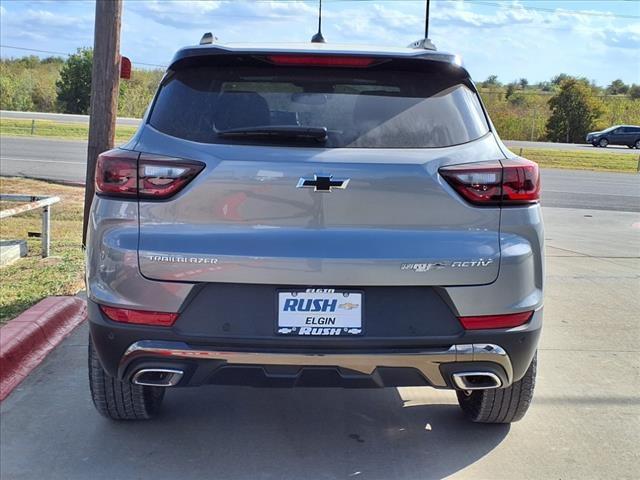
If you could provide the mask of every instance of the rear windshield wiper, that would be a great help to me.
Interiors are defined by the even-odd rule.
[[[322,142],[327,139],[327,127],[307,127],[291,125],[283,125],[281,126],[266,126],[246,127],[217,131],[216,134],[221,137],[254,137],[281,138],[304,139],[310,139]]]

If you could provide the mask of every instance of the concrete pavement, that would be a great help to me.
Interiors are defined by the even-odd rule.
[[[78,328],[0,407],[0,474],[1,478],[102,479],[123,478],[316,479],[353,478],[390,480],[442,478],[471,479],[636,479],[640,457],[640,399],[637,386],[640,370],[638,311],[640,307],[640,216],[636,213],[580,209],[545,208],[547,261],[545,323],[539,353],[539,375],[533,406],[523,421],[507,426],[480,426],[464,421],[451,392],[420,388],[376,390],[265,390],[234,387],[211,387],[169,391],[161,417],[149,423],[112,423],[99,416],[91,405],[86,377],[87,328]]]

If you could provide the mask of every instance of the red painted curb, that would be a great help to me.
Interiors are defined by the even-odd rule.
[[[60,296],[46,298],[0,328],[0,401],[4,400],[19,383],[38,365],[42,362],[48,353],[56,346],[78,325],[86,318],[87,313],[85,301],[77,297],[68,297]]]

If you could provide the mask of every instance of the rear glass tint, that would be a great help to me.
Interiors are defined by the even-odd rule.
[[[292,142],[288,139],[232,138],[219,136],[216,132],[242,128],[278,126],[324,127],[328,130],[328,138],[321,146],[348,148],[421,148],[450,146],[469,142],[488,133],[488,125],[476,94],[466,85],[443,72],[376,70],[292,68],[274,67],[224,67],[201,66],[172,72],[162,86],[152,110],[149,122],[153,127],[169,135],[198,142],[215,143],[267,144]],[[307,140],[301,146],[319,146]]]

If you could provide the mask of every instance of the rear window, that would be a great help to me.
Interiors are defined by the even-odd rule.
[[[452,146],[474,140],[488,133],[488,125],[476,94],[470,87],[445,72],[338,69],[288,68],[270,66],[260,67],[227,67],[201,66],[170,72],[160,89],[149,120],[153,127],[169,135],[193,141],[211,143],[272,144],[292,143],[292,139],[240,138],[224,138],[217,133],[232,129],[271,126],[325,127],[329,133],[323,147],[348,148],[420,148]],[[320,146],[315,141],[296,142],[301,146]]]

